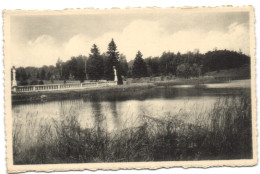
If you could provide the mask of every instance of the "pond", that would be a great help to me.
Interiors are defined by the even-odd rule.
[[[13,118],[22,124],[26,124],[25,120],[30,118],[39,120],[60,120],[64,117],[72,115],[76,116],[80,124],[81,128],[91,128],[98,125],[108,130],[109,132],[124,129],[130,127],[138,126],[140,122],[140,116],[147,116],[160,119],[166,116],[182,115],[181,119],[188,123],[192,123],[197,120],[196,116],[200,116],[210,111],[216,101],[225,96],[233,96],[240,95],[242,90],[248,92],[251,90],[239,88],[210,88],[162,87],[157,87],[155,88],[145,89],[141,90],[139,89],[134,92],[128,93],[127,91],[121,92],[114,92],[100,95],[99,93],[84,96],[79,99],[69,99],[56,101],[52,101],[40,103],[30,103],[13,105],[12,112]]]

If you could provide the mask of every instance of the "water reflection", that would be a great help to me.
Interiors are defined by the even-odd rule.
[[[103,129],[106,129],[105,123],[106,124],[104,115],[102,113],[102,107],[100,102],[98,101],[93,101],[95,102],[91,102],[92,112],[92,116],[94,119],[94,123],[93,123],[98,135],[98,137],[102,135],[99,134],[101,134]]]
[[[167,115],[182,115],[182,119],[186,122],[193,122],[196,120],[195,115],[200,115],[200,113],[205,113],[211,109],[219,96],[234,95],[239,94],[240,90],[226,89],[225,90],[201,89],[154,88],[153,89],[141,90],[137,90],[131,93],[124,91],[113,93],[114,92],[103,94],[95,93],[86,95],[80,99],[53,101],[44,103],[24,104],[14,105],[12,109],[12,113],[14,120],[26,125],[25,120],[36,119],[40,122],[39,120],[54,120],[59,121],[70,115],[76,116],[80,123],[82,129],[95,127],[99,132],[103,129],[109,130],[109,132],[139,125],[140,123],[140,115],[148,115],[152,117],[161,118]]]
[[[121,129],[120,119],[117,109],[118,109],[117,107],[117,103],[116,101],[112,101],[111,103],[110,101],[109,108],[110,109],[112,116],[112,122],[114,123],[114,127],[118,129]]]

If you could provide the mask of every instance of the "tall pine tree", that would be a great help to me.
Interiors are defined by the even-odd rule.
[[[113,39],[112,39],[108,46],[107,57],[105,63],[105,68],[104,72],[105,74],[105,78],[108,80],[114,80],[114,73],[113,66],[115,66],[117,71],[118,83],[118,84],[122,84],[122,81],[121,74],[119,66],[120,66],[119,61],[119,52],[117,51],[117,47]]]
[[[88,77],[92,80],[98,80],[102,78],[103,78],[104,72],[104,68],[102,56],[100,54],[98,47],[94,44],[92,48],[91,49],[91,53],[87,62],[87,69]]]
[[[143,59],[142,57],[142,53],[139,51],[138,51],[135,58],[133,65],[132,73],[133,77],[138,78],[147,76],[147,69],[146,64]]]

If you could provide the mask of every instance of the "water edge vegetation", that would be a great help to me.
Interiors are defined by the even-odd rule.
[[[54,120],[50,121],[44,120],[36,120],[26,117],[26,122],[27,126],[23,135],[21,135],[24,126],[18,122],[13,121],[13,152],[14,164],[35,164],[68,163],[105,162],[153,161],[167,161],[196,160],[247,159],[252,158],[251,101],[250,95],[246,94],[235,96],[220,97],[214,105],[213,109],[209,112],[198,115],[194,123],[186,123],[180,118],[185,116],[185,112],[174,115],[166,115],[160,119],[156,119],[144,113],[138,117],[143,121],[141,125],[114,132],[109,132],[98,124],[92,128],[82,129],[75,113],[71,112],[58,122]],[[25,143],[26,138],[34,140]],[[101,120],[105,118],[97,118]]]

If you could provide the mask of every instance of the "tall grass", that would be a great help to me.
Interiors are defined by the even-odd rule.
[[[140,118],[141,126],[133,127],[113,132],[109,132],[102,126],[97,124],[92,128],[88,128],[82,129],[78,120],[76,112],[72,112],[58,120],[47,121],[43,120],[36,122],[31,121],[30,125],[34,126],[34,130],[30,131],[18,122],[13,122],[13,152],[14,164],[34,164],[57,163],[108,162],[150,161],[196,160],[233,159],[241,159],[252,158],[251,119],[251,103],[250,96],[246,95],[238,97],[223,97],[218,100],[211,111],[205,114],[197,115],[197,120],[193,123],[188,123],[179,118],[185,117],[185,113],[180,113],[176,115],[168,115],[159,119],[143,114]]]

